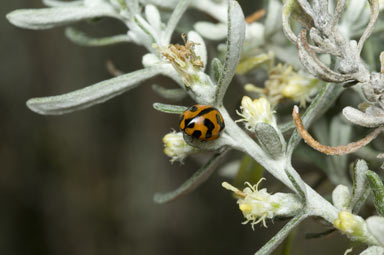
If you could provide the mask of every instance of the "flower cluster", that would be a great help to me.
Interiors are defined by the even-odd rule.
[[[252,92],[256,92],[265,96],[266,96],[273,106],[277,105],[279,101],[285,98],[293,100],[295,102],[299,102],[301,106],[305,107],[307,102],[309,102],[314,95],[318,92],[319,86],[321,84],[319,80],[301,71],[298,72],[294,71],[292,65],[285,65],[279,64],[269,70],[269,77],[265,84],[264,90],[253,85],[249,84],[245,87],[246,90]]]
[[[269,102],[266,98],[262,97],[261,98],[252,100],[249,96],[244,96],[242,99],[240,108],[241,112],[237,111],[237,114],[243,118],[236,121],[239,122],[245,122],[245,126],[249,131],[254,131],[257,123],[265,123],[276,127],[276,121],[272,111],[271,106]]]

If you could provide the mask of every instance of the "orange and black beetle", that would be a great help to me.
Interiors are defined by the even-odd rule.
[[[223,118],[221,114],[217,109],[212,106],[208,105],[201,105],[193,105],[182,114],[179,124],[181,130],[186,134],[193,137],[203,141],[209,141],[217,139],[220,135],[225,126]]]

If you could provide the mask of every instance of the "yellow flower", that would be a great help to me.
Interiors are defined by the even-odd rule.
[[[343,211],[339,212],[338,217],[334,222],[334,226],[338,229],[345,233],[345,234],[356,237],[360,237],[363,236],[364,232],[364,226],[365,222],[360,216],[354,215],[351,213],[347,211]]]
[[[241,191],[228,183],[224,182],[222,186],[227,189],[234,192],[239,198],[237,202],[243,215],[246,220],[243,224],[251,223],[253,230],[255,225],[261,222],[265,228],[266,226],[266,219],[271,219],[277,216],[285,216],[287,217],[295,215],[303,207],[296,195],[288,193],[279,193],[271,194],[264,188],[259,190],[258,186],[264,178],[261,178],[257,184],[253,185],[247,182],[246,183],[247,187]]]
[[[171,158],[171,162],[179,161],[182,162],[184,158],[193,153],[197,152],[197,149],[191,146],[186,143],[181,132],[171,132],[164,136],[162,140],[164,144],[165,148],[164,147],[164,152],[167,156]]]
[[[319,80],[309,75],[305,74],[301,72],[295,72],[292,66],[288,65],[283,65],[279,64],[273,68],[269,72],[269,79],[265,83],[265,88],[261,89],[255,86],[250,84],[245,87],[246,90],[255,92],[260,93],[266,96],[274,107],[281,99],[287,98],[300,103],[301,106],[305,106],[306,102],[310,101],[312,96],[316,93],[318,89],[318,85],[320,84]]]
[[[242,112],[236,111],[238,115],[243,117],[235,122],[245,122],[245,125],[248,130],[254,131],[256,124],[262,122],[269,124],[276,127],[276,121],[273,115],[273,111],[271,110],[271,106],[269,102],[266,98],[262,97],[258,99],[253,100],[247,96],[244,96],[242,99],[240,108]]]

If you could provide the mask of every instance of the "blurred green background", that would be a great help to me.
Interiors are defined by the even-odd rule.
[[[185,160],[184,166],[177,163],[172,165],[163,153],[162,136],[177,126],[178,117],[157,112],[152,107],[152,102],[167,102],[151,90],[150,85],[156,83],[175,86],[170,80],[160,77],[150,80],[138,88],[105,103],[82,111],[62,116],[40,116],[27,109],[24,102],[31,97],[54,95],[71,91],[111,77],[104,66],[107,60],[113,61],[118,68],[127,72],[141,68],[141,55],[146,52],[143,48],[130,44],[99,48],[84,48],[73,44],[66,39],[61,28],[44,31],[30,31],[17,28],[9,24],[5,18],[6,13],[19,8],[39,8],[43,6],[39,0],[0,1],[1,22],[0,51],[1,60],[0,74],[0,254],[8,255],[61,255],[186,254],[252,254],[274,234],[285,222],[274,221],[267,230],[257,226],[253,232],[250,225],[241,225],[243,218],[231,194],[223,189],[220,185],[224,178],[216,174],[192,194],[171,203],[163,205],[155,205],[152,199],[154,192],[172,190],[195,172],[207,158],[203,156]],[[294,254],[342,254],[348,245],[338,245],[343,238],[335,236],[327,240],[310,240],[300,244],[306,232],[324,230],[320,225],[309,220],[302,224],[296,234]],[[87,30],[96,35],[123,33],[125,28],[119,22],[111,20],[100,20],[97,25],[82,24]],[[261,1],[240,1],[247,15],[256,10]],[[243,92],[232,88],[231,100],[237,104],[240,100]],[[236,158],[241,154],[233,152],[229,157]],[[181,104],[190,105],[191,101],[187,100]]]

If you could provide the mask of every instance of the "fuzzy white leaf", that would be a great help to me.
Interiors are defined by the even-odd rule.
[[[10,13],[6,16],[9,21],[16,26],[29,29],[48,29],[54,27],[65,25],[77,22],[82,20],[105,16],[113,17],[115,14],[113,10],[107,6],[103,5],[103,6],[92,8],[88,8],[81,6],[71,6],[37,9],[26,9],[16,10]]]
[[[384,248],[377,246],[371,246],[365,250],[364,251],[359,254],[361,255],[384,255]]]
[[[170,43],[171,37],[176,27],[182,16],[189,6],[192,0],[180,0],[176,6],[169,20],[168,21],[167,25],[162,37],[162,41],[163,45],[167,45]]]
[[[276,0],[269,0],[267,15],[265,23],[265,32],[266,36],[270,36],[271,35],[275,32],[281,29],[282,23],[282,17],[281,12],[282,14],[282,5],[280,1]]]
[[[366,127],[376,127],[383,124],[384,122],[384,117],[375,116],[365,113],[361,112],[361,111],[349,106],[343,109],[343,115],[351,122],[357,125],[363,126]]]
[[[225,38],[227,33],[227,25],[223,23],[219,23],[215,24],[210,22],[201,21],[194,23],[194,29],[205,38],[206,38],[210,40],[221,40]]]
[[[160,73],[162,69],[154,67],[140,70],[103,81],[87,87],[66,94],[50,97],[34,98],[27,101],[27,106],[33,111],[45,115],[59,115],[90,107],[90,106],[104,102],[133,88],[137,86],[141,82],[154,76]]]
[[[350,192],[347,186],[342,185],[338,185],[334,190],[332,193],[332,199],[333,203],[337,209],[342,210],[347,210],[350,202],[351,196]]]
[[[65,34],[67,38],[78,45],[91,47],[104,46],[116,44],[123,43],[131,42],[131,39],[125,34],[106,37],[98,38],[94,38],[89,36],[83,32],[71,27],[70,27],[65,30]]]
[[[78,6],[83,4],[83,2],[82,0],[68,1],[49,0],[48,0],[43,0],[43,4],[47,6],[53,7],[66,6]]]
[[[243,45],[245,34],[245,21],[244,15],[240,6],[236,1],[232,0],[229,2],[228,13],[228,33],[227,40],[226,53],[225,60],[223,68],[223,72],[218,82],[218,86],[215,101],[215,105],[220,105],[224,97],[226,91],[236,71],[240,57]]]
[[[161,19],[159,11],[154,5],[147,5],[145,8],[145,16],[150,25],[157,31],[161,31]]]
[[[384,246],[384,217],[376,216],[371,216],[366,220],[368,228],[368,229],[370,232],[381,245]]]

